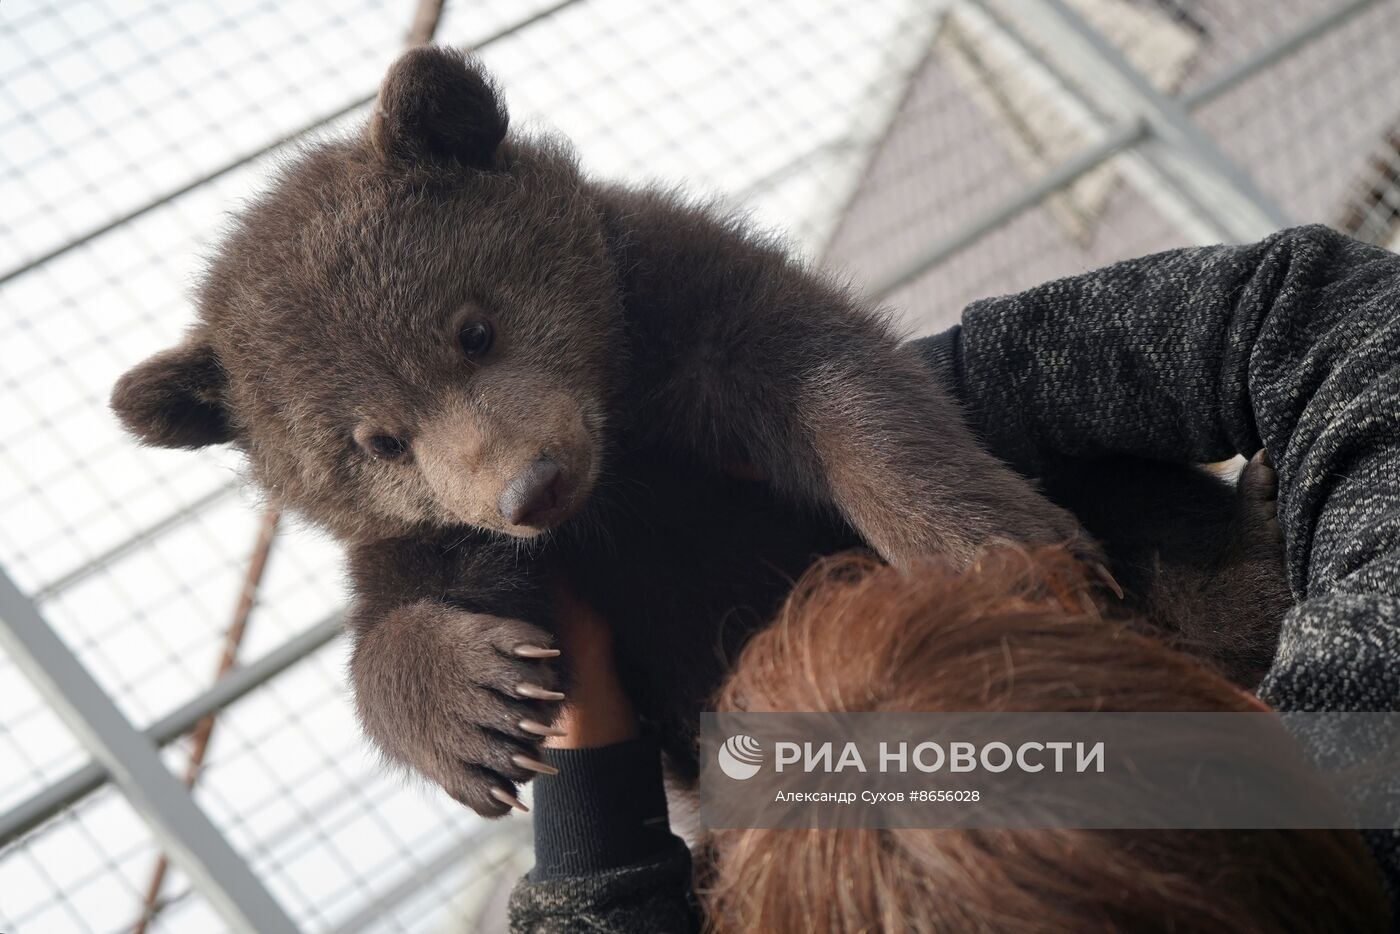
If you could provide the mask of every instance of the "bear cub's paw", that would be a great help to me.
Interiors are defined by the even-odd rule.
[[[1284,543],[1277,515],[1278,478],[1266,450],[1260,449],[1248,462],[1242,470],[1237,483],[1236,521],[1235,526],[1235,549],[1238,554],[1250,559],[1282,564]]]
[[[1238,684],[1252,690],[1258,685],[1274,660],[1282,618],[1293,605],[1286,567],[1284,540],[1277,516],[1278,478],[1266,453],[1262,449],[1249,460],[1237,480],[1235,506],[1220,562],[1207,593],[1208,602],[1196,631],[1210,650],[1207,654]]]
[[[559,690],[562,678],[552,635],[529,623],[461,610],[444,604],[423,602],[396,610],[363,635],[350,665],[361,722],[386,755],[439,785],[451,797],[485,817],[500,817],[513,808],[524,809],[517,799],[517,785],[552,769],[539,760],[538,742],[548,734],[564,696]]]

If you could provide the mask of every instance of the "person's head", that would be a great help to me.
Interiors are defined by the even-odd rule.
[[[978,830],[745,830],[720,832],[714,839],[714,876],[706,888],[707,912],[717,930],[830,931],[1256,931],[1385,929],[1389,907],[1358,834],[1338,831],[1126,831]],[[861,560],[837,559],[815,568],[799,586],[773,625],[749,643],[717,703],[723,711],[1253,712],[1259,703],[1200,662],[1097,612],[1093,590],[1070,558],[1056,549],[1032,553],[1008,549],[988,553],[967,572],[936,562],[904,573]]]

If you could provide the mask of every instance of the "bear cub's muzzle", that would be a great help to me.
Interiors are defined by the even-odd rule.
[[[500,497],[499,507],[502,517],[512,526],[546,529],[555,525],[568,516],[575,491],[574,484],[562,466],[549,456],[541,455],[529,464],[506,485]]]

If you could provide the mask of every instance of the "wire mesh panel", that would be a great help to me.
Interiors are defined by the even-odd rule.
[[[1346,225],[1359,200],[1382,204],[1376,222],[1351,221],[1351,231],[1380,243],[1393,234],[1384,214],[1386,180],[1388,137],[1400,112],[1400,81],[1382,50],[1400,34],[1400,3],[1351,4],[1312,0],[1278,3],[1075,1],[1073,7],[1162,94],[1186,103],[1206,133],[1291,221]],[[1106,93],[1069,53],[1026,25],[1023,7],[990,0],[950,7],[885,139],[830,241],[826,259],[874,282],[979,224],[978,219],[1129,124],[1133,110]],[[905,283],[890,299],[917,332],[952,324],[968,301],[982,295],[1003,293],[1135,255],[1220,238],[1171,178],[1148,158],[1157,144],[1149,141],[1111,156],[970,238]]]
[[[1093,98],[1067,80],[1034,35],[1022,35],[1005,12],[971,5],[953,9],[940,21],[937,33],[828,247],[827,258],[871,282],[908,263],[934,243],[1016,195],[1021,187],[1104,138],[1114,121]],[[1128,163],[1131,153],[1092,169],[1042,202],[1020,212],[890,298],[914,329],[924,332],[954,324],[964,304],[977,296],[1001,293],[1117,259],[1182,243],[1187,235],[1164,213],[1159,183]],[[1138,57],[1160,74],[1176,80],[1194,52],[1195,39],[1150,5],[1124,4],[1104,10],[1123,14],[1126,26],[1138,31],[1158,30],[1158,42]],[[1119,22],[1110,14],[1104,25]]]
[[[1356,204],[1375,156],[1384,157],[1388,140],[1400,117],[1400,74],[1384,63],[1400,34],[1400,4],[1379,2],[1329,33],[1239,85],[1199,112],[1198,119],[1240,165],[1248,166],[1261,186],[1300,220],[1342,225]],[[1382,243],[1391,231],[1367,231],[1363,225],[1348,231]],[[1326,9],[1327,3],[1300,4],[1315,14]]]
[[[197,776],[194,797],[299,926],[309,930],[417,930],[499,924],[502,889],[530,863],[523,821],[485,822],[381,767],[358,734],[344,684],[345,646],[330,637],[345,594],[337,549],[321,535],[283,516],[263,567],[259,554],[270,520],[229,453],[149,451],[124,438],[105,406],[108,390],[125,367],[177,341],[191,317],[187,291],[224,219],[303,138],[354,128],[418,12],[413,0],[196,3],[82,1],[4,7],[0,17],[0,562],[128,719],[160,741],[171,773]],[[879,0],[447,2],[436,38],[476,48],[505,87],[514,126],[569,134],[592,173],[676,185],[752,212],[756,223],[787,232],[796,249],[870,289],[906,269],[887,299],[914,332],[952,323],[967,301],[1140,253],[1215,238],[1217,219],[1170,173],[1133,102],[1110,95],[1010,0]],[[1073,0],[1068,5],[1164,98],[1184,103],[1209,139],[1293,219],[1329,221],[1374,242],[1395,242],[1400,224],[1400,82],[1386,53],[1400,41],[1400,0]],[[224,923],[176,865],[155,885],[159,846],[135,811],[89,764],[89,753],[10,661],[0,658],[0,819],[20,831],[0,849],[0,931],[220,930]],[[233,678],[300,644],[220,713],[206,745],[195,728],[217,672]]]

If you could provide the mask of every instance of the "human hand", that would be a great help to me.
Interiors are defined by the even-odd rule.
[[[640,729],[635,710],[617,675],[614,658],[612,634],[604,618],[566,589],[562,589],[558,597],[557,633],[571,676],[566,701],[544,745],[555,748],[574,749],[612,745],[639,736]]]

